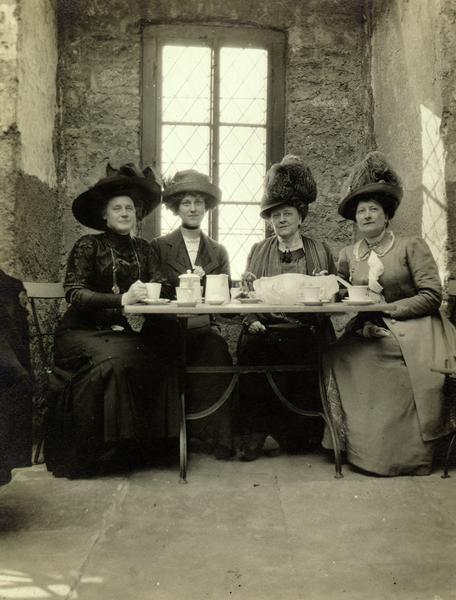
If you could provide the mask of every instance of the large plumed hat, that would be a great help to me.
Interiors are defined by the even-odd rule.
[[[211,182],[208,175],[200,173],[195,170],[184,170],[177,172],[170,181],[166,183],[163,195],[163,201],[168,208],[173,209],[177,208],[176,205],[183,193],[196,193],[205,195],[206,199],[206,209],[212,209],[221,201],[221,190]]]
[[[95,185],[84,192],[75,199],[72,206],[73,214],[78,221],[88,227],[99,230],[104,230],[106,225],[103,216],[103,212],[109,200],[117,196],[124,195],[130,197],[136,206],[137,219],[141,220],[148,214],[160,203],[161,195],[161,180],[151,167],[147,167],[142,171],[132,163],[127,163],[116,169],[108,163],[106,171],[106,177],[99,180]]]
[[[366,155],[364,159],[355,166],[348,180],[348,192],[340,202],[338,207],[338,211],[345,219],[355,220],[356,209],[358,204],[361,200],[374,199],[381,203],[388,216],[392,218],[401,201],[403,190],[401,181],[398,175],[388,163],[382,153],[377,151],[372,151]]]
[[[317,195],[317,187],[313,176],[310,170],[303,162],[299,156],[291,155],[286,155],[280,163],[276,163],[271,166],[266,175],[264,195],[261,202],[260,213],[263,218],[267,218],[272,210],[276,207],[284,204],[294,206],[298,206],[303,204],[307,205],[315,200]]]

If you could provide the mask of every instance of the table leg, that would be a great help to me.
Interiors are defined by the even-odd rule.
[[[456,433],[453,433],[450,443],[449,443],[446,455],[444,466],[444,471],[442,476],[440,477],[445,478],[449,478],[450,476],[448,471],[449,469],[449,463],[452,453],[453,448],[456,441]]]
[[[180,432],[179,442],[180,450],[180,483],[187,483],[186,477],[187,473],[187,441],[186,418],[185,393],[186,379],[186,338],[188,318],[186,317],[180,317],[179,322],[180,326],[181,348],[179,364],[179,376],[180,400],[179,404]]]
[[[324,330],[323,319],[318,318],[319,330],[317,338],[318,366],[319,382],[321,401],[324,413],[324,419],[330,433],[334,453],[335,469],[336,472],[335,477],[336,479],[343,478],[342,469],[341,453],[340,448],[339,439],[333,423],[332,418],[328,409],[328,398],[326,389],[324,368],[323,359],[324,345],[322,340],[324,339]]]

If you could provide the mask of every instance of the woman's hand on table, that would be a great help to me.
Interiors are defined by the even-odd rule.
[[[247,331],[252,334],[258,334],[263,333],[266,331],[266,327],[259,321],[254,321],[248,326]]]
[[[409,311],[406,308],[404,311],[403,307],[396,305],[398,304],[391,303],[393,304],[388,304],[383,311],[386,315],[391,317],[392,318],[396,318],[400,319],[405,317],[406,318],[405,314]]]
[[[139,280],[138,280],[130,286],[129,290],[122,295],[122,301],[121,299],[122,306],[134,304],[147,298],[147,289],[145,284]]]

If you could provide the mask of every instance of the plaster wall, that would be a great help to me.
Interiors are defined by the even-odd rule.
[[[74,197],[102,176],[108,159],[115,165],[127,160],[140,161],[141,67],[141,27],[148,23],[176,23],[217,24],[235,27],[241,25],[278,29],[286,33],[288,41],[286,64],[287,74],[285,139],[287,151],[301,154],[314,172],[319,188],[319,198],[312,207],[306,225],[307,231],[317,237],[327,239],[336,253],[351,235],[351,227],[337,216],[336,206],[343,179],[350,168],[372,145],[370,112],[369,59],[364,16],[364,2],[357,0],[308,0],[297,3],[293,0],[233,0],[189,1],[131,0],[127,3],[114,0],[82,0],[77,2],[59,2],[60,44],[60,75],[63,111],[61,132],[62,188],[65,208],[64,227],[64,246],[66,253],[81,232],[71,213],[71,203]]]
[[[441,44],[441,80],[442,102],[442,119],[440,131],[445,152],[445,187],[447,203],[448,235],[448,261],[447,266],[449,278],[456,278],[456,34],[456,0],[447,0],[442,6],[439,32]]]
[[[57,181],[53,144],[56,110],[57,41],[55,7],[53,0],[8,0],[0,5],[0,116],[1,122],[0,145],[0,169],[1,175],[0,198],[0,265],[7,272],[22,279],[53,279],[59,276],[62,225],[58,210]]]
[[[15,273],[14,215],[16,167],[19,137],[16,122],[17,80],[17,35],[18,27],[17,0],[1,0],[0,5],[0,144],[0,268],[9,273]]]
[[[425,0],[421,1],[395,0],[388,2],[380,0],[373,3],[371,44],[372,52],[372,86],[374,102],[374,130],[378,149],[384,152],[403,179],[404,187],[404,196],[402,204],[394,220],[393,229],[404,235],[422,235],[428,243],[438,263],[442,277],[446,278],[448,271],[448,198],[446,186],[446,144],[443,134],[443,121],[445,117],[445,102],[442,86],[442,52],[447,52],[450,46],[454,52],[454,41],[449,39],[444,43],[441,34],[443,6],[455,5],[453,1]],[[454,73],[449,78],[454,82]]]
[[[21,134],[21,169],[29,175],[35,176],[48,185],[55,187],[57,179],[53,148],[53,141],[56,112],[57,33],[54,0],[33,0],[32,2],[25,0],[21,4],[18,76],[19,81],[18,96],[18,124]]]
[[[62,235],[61,213],[58,198],[54,135],[57,115],[56,91],[58,54],[56,9],[54,0],[22,0],[20,10],[18,69],[19,82],[17,107],[18,127],[20,134],[20,170],[17,181],[16,220],[16,245],[23,278],[35,280],[58,280],[59,276]]]

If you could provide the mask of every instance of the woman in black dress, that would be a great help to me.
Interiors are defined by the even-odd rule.
[[[272,165],[267,174],[260,212],[261,217],[268,220],[275,234],[254,245],[249,254],[243,279],[252,281],[257,278],[270,277],[288,273],[311,275],[336,272],[331,252],[326,243],[303,235],[300,228],[308,213],[308,204],[316,200],[317,192],[316,183],[310,170],[298,156],[286,155],[280,163]],[[310,373],[280,374],[275,376],[278,387],[289,400],[301,409],[318,410],[320,406],[317,372],[316,333],[319,329],[315,317],[307,314],[248,314],[243,320],[244,327],[238,342],[238,363],[242,365],[294,364],[299,365],[313,361],[316,369]],[[278,444],[274,453],[284,450],[304,450],[313,448],[319,443],[322,432],[321,421],[300,417],[283,407],[262,375],[253,373],[240,376],[239,388],[239,419],[242,436],[242,449],[241,460],[252,461],[261,456],[266,436],[271,435]],[[326,325],[328,338],[333,336],[332,327],[327,320]]]
[[[108,165],[107,177],[79,196],[73,203],[73,214],[80,223],[103,233],[85,235],[76,242],[69,256],[65,281],[66,300],[71,304],[58,327],[55,340],[55,364],[71,375],[51,415],[47,441],[46,463],[56,476],[78,477],[96,472],[107,458],[120,449],[123,457],[132,451],[137,454],[140,448],[146,448],[151,440],[167,437],[175,421],[168,415],[163,387],[163,366],[140,332],[140,323],[127,320],[122,313],[122,306],[142,301],[147,296],[145,283],[151,279],[148,262],[149,245],[146,241],[133,235],[136,223],[160,203],[161,187],[150,168],[143,173],[130,163],[115,170]]]

